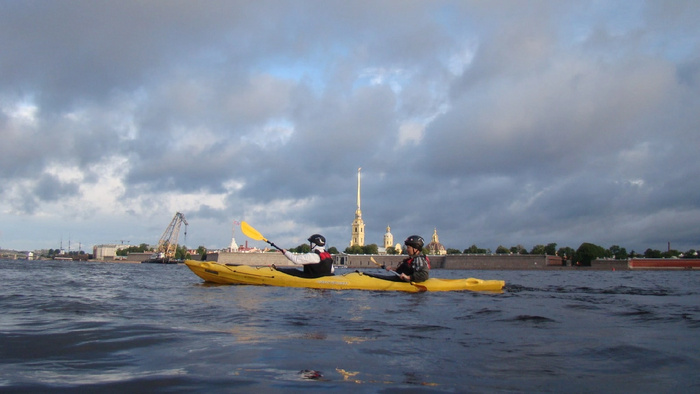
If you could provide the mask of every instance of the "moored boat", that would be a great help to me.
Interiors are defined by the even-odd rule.
[[[359,272],[351,272],[340,275],[327,276],[316,278],[306,278],[289,275],[272,267],[254,267],[245,265],[223,264],[213,262],[186,260],[185,264],[198,276],[207,282],[224,284],[262,285],[342,290],[364,290],[418,292],[427,291],[478,291],[501,292],[505,284],[503,280],[485,280],[472,278],[462,279],[448,279],[432,278],[420,283],[392,281],[378,278]]]

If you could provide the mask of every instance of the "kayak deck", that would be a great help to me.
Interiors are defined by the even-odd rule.
[[[190,270],[205,281],[215,283],[224,284],[267,285],[273,286],[344,290],[402,291],[407,292],[438,291],[478,291],[501,292],[505,284],[503,280],[485,280],[472,278],[462,279],[447,279],[431,278],[426,281],[417,283],[399,282],[377,278],[358,272],[352,272],[340,275],[326,276],[318,278],[307,278],[292,276],[271,267],[255,267],[243,265],[226,265],[213,262],[186,260],[185,263]]]

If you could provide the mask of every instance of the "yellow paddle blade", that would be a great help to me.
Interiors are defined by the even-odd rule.
[[[247,236],[252,239],[257,240],[262,240],[267,242],[267,241],[260,232],[259,232],[254,228],[244,221],[242,221],[240,225],[241,227],[241,231]]]

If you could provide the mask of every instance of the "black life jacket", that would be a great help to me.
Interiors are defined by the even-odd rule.
[[[409,276],[413,275],[415,272],[415,268],[413,264],[414,257],[409,257],[404,259],[401,264],[397,267],[396,272],[400,274],[405,274]],[[428,264],[428,269],[431,269],[430,262],[428,256],[423,256]]]
[[[321,260],[319,263],[313,264],[304,264],[304,273],[306,277],[313,278],[332,275],[332,268],[333,260],[331,254],[326,251],[320,252],[317,250],[313,251],[318,254]]]

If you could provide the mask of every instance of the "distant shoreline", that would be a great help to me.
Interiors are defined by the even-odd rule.
[[[599,259],[592,262],[590,266],[581,266],[573,265],[556,256],[536,255],[450,255],[436,256],[430,255],[431,269],[467,270],[562,271],[613,271],[668,270],[691,271],[700,269],[700,259],[640,259],[616,260]],[[273,264],[280,266],[292,266],[283,255],[276,253],[214,253],[207,255],[207,260],[224,264],[238,264],[254,266],[269,266]],[[397,255],[334,255],[334,264],[342,274],[343,269],[378,269],[370,259],[372,257],[381,264],[391,267],[396,267],[405,256]],[[141,264],[141,261],[126,259],[80,260],[11,258],[4,256],[0,259],[10,261],[56,262],[71,263],[118,263]]]

